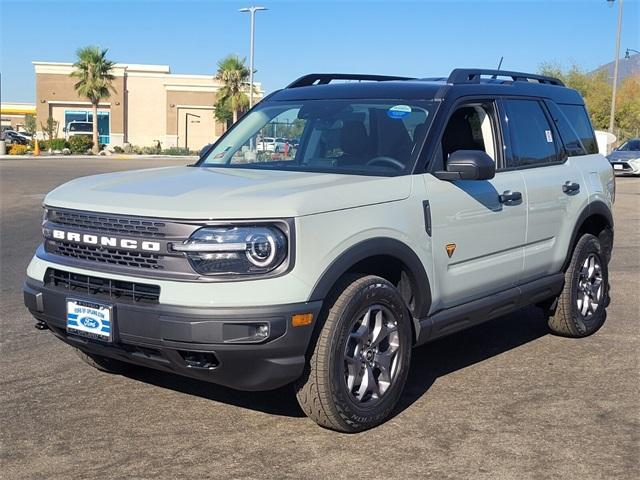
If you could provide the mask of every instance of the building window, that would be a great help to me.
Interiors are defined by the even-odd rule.
[[[110,112],[98,111],[98,126],[99,144],[109,144],[110,140]],[[65,131],[68,130],[69,123],[73,121],[92,122],[93,118],[92,110],[65,110]]]

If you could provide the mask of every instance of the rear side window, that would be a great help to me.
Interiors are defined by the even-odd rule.
[[[505,103],[509,129],[513,147],[513,156],[508,160],[507,168],[515,168],[542,165],[558,161],[557,143],[554,132],[540,103],[534,100],[506,100]]]
[[[560,104],[559,107],[565,115],[572,126],[579,136],[586,150],[586,154],[594,154],[598,153],[598,148],[593,129],[585,108],[581,105],[574,105]]]

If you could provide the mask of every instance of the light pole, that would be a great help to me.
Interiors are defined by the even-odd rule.
[[[198,115],[188,112],[185,115],[185,150],[189,151],[188,144],[188,132],[189,116],[191,116],[199,119],[202,118]]]
[[[629,59],[631,55],[630,56],[630,52],[634,52],[636,54],[640,54],[640,51],[633,49],[627,48],[625,54],[625,59]]]
[[[255,12],[263,10],[267,10],[267,8],[259,6],[252,6],[250,7],[241,8],[239,11],[244,13],[246,12],[250,13],[250,81],[249,104],[249,108],[253,108],[253,85],[254,63],[254,42],[255,20]]]
[[[618,13],[615,56],[614,65],[613,87],[612,92],[612,98],[610,114],[609,132],[613,134],[615,122],[615,115],[616,101],[618,76],[620,49],[620,43],[622,22],[623,4],[623,0],[618,0]],[[614,0],[606,0],[611,6],[616,1]]]

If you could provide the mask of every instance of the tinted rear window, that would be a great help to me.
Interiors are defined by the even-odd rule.
[[[580,138],[587,154],[594,154],[598,153],[598,148],[593,129],[585,108],[580,105],[570,105],[560,104],[559,106],[569,121],[571,125]]]

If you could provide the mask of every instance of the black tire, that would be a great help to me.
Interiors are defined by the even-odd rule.
[[[122,374],[130,371],[133,367],[133,365],[111,358],[85,352],[79,349],[75,348],[75,350],[80,359],[89,365],[101,371],[114,374]]]
[[[405,384],[409,368],[412,344],[412,333],[410,315],[399,293],[391,283],[381,277],[358,275],[343,279],[328,298],[310,354],[305,371],[295,386],[298,402],[305,413],[322,427],[343,432],[357,432],[371,428],[385,421],[391,414],[397,403]],[[364,320],[368,313],[374,320],[375,326],[384,324],[387,337],[375,346],[374,327]],[[364,376],[367,376],[367,385],[377,386],[377,393],[367,393]],[[347,353],[354,341],[353,357]],[[353,361],[356,356],[362,370],[358,369]],[[351,368],[361,376],[349,375]],[[385,357],[386,367],[377,361]],[[350,378],[354,379],[350,390],[347,384]],[[374,341],[366,344],[365,336]],[[363,333],[371,328],[370,333]]]
[[[607,258],[598,238],[590,234],[585,234],[578,241],[574,249],[570,263],[565,273],[565,285],[555,304],[555,310],[550,313],[548,324],[553,333],[561,336],[577,338],[583,337],[593,334],[602,326],[606,319],[606,307],[608,303],[608,273]],[[592,287],[581,288],[581,272],[586,261],[593,257],[597,261],[601,280],[599,284],[602,288],[600,298],[595,309],[585,315],[578,306],[579,298],[585,295],[589,298],[597,296]],[[583,299],[582,305],[586,304]]]

